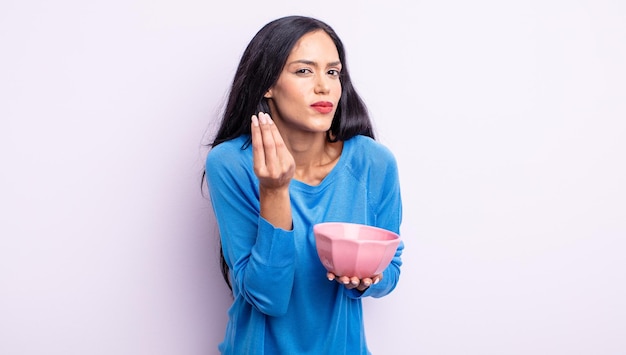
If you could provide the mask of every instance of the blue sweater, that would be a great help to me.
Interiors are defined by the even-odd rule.
[[[389,150],[374,140],[364,136],[358,136],[344,142],[343,150],[337,164],[319,185],[312,186],[293,179],[290,185],[293,230],[287,231],[273,226],[260,216],[258,181],[253,171],[251,146],[244,147],[249,135],[218,144],[208,153],[206,164],[207,180],[212,203],[219,228],[223,250],[232,281],[234,301],[228,312],[229,318],[224,340],[218,347],[222,354],[320,355],[331,354],[370,354],[365,340],[361,297],[381,297],[391,292],[399,280],[403,242],[401,243],[391,264],[384,272],[383,280],[364,291],[348,290],[337,282],[327,280],[325,270],[317,255],[312,228],[315,223],[334,221],[368,224],[399,233],[402,212],[398,173],[395,158]]]

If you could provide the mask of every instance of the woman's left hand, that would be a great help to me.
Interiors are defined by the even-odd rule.
[[[360,279],[358,277],[338,276],[331,272],[327,272],[327,277],[330,281],[334,280],[343,285],[348,289],[356,289],[360,291],[364,291],[372,285],[378,283],[383,278],[383,274],[375,275],[371,277]]]

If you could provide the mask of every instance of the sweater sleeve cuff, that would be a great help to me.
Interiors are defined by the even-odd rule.
[[[262,217],[259,217],[259,225],[256,244],[252,252],[255,259],[265,265],[272,267],[284,267],[292,264],[295,260],[295,249],[294,234],[293,230],[289,231],[275,227]]]
[[[380,283],[372,285],[363,291],[360,291],[356,289],[345,290],[346,294],[349,298],[356,299],[367,297],[371,296],[375,298],[390,292],[390,288],[393,289],[393,287],[389,285],[389,281],[385,281],[384,277]]]
[[[370,296],[372,293],[372,285],[365,290],[364,291],[360,291],[356,289],[345,289],[346,295],[350,298],[354,299],[358,299]]]

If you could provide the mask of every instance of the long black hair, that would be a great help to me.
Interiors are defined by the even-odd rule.
[[[277,81],[291,51],[300,38],[306,34],[321,30],[328,34],[336,46],[342,66],[339,79],[343,90],[327,137],[328,141],[343,141],[359,135],[375,138],[372,124],[365,104],[353,87],[347,66],[344,45],[333,29],[325,23],[317,19],[303,16],[288,16],[271,21],[261,28],[249,43],[241,58],[231,86],[219,128],[209,147],[214,147],[219,144],[246,134],[250,134],[251,116],[260,112],[270,112],[268,103],[264,95]],[[223,251],[220,246],[220,261],[222,274],[228,286],[232,289],[229,277],[229,269],[225,261]],[[250,144],[250,140],[241,148],[244,149]],[[206,172],[202,175],[204,180]]]

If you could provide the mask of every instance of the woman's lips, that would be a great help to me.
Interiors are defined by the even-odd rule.
[[[313,104],[312,103],[311,107],[318,112],[326,114],[332,112],[333,108],[333,104],[330,102],[317,102]]]

